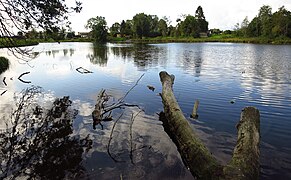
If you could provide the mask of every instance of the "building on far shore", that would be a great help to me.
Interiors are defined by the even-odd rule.
[[[88,38],[90,33],[91,32],[78,32],[78,36],[82,38]]]

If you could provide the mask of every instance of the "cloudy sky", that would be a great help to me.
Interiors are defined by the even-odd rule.
[[[209,28],[218,28],[224,30],[233,29],[235,24],[241,22],[247,15],[250,20],[256,16],[260,7],[264,5],[270,5],[273,12],[277,11],[279,7],[284,6],[291,12],[291,0],[217,0],[219,1],[211,0],[80,0],[83,4],[83,11],[79,14],[71,15],[70,19],[72,23],[73,30],[77,32],[86,31],[84,26],[89,18],[99,16],[104,16],[109,27],[115,22],[120,22],[123,20],[131,19],[135,14],[143,12],[147,14],[156,15],[160,18],[164,16],[170,17],[171,21],[175,26],[175,21],[183,14],[189,14],[194,15],[196,10],[199,5],[202,6],[206,19],[209,23]]]

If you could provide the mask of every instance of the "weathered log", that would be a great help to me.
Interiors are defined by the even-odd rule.
[[[164,106],[165,120],[164,118],[163,124],[166,128],[166,132],[170,135],[177,147],[185,164],[190,170],[193,176],[202,179],[214,179],[218,177],[222,172],[222,168],[211,154],[206,147],[199,138],[195,134],[192,128],[189,123],[184,116],[175,98],[172,90],[172,86],[174,82],[174,77],[165,72],[160,72],[160,77],[162,84],[162,93],[161,95]]]
[[[193,176],[199,179],[258,179],[259,169],[259,111],[251,106],[244,109],[238,126],[239,132],[238,140],[236,148],[235,148],[233,157],[229,164],[225,167],[219,164],[217,160],[214,158],[206,147],[198,137],[183,114],[179,106],[173,93],[172,87],[174,83],[174,76],[162,71],[159,75],[163,86],[161,95],[164,106],[164,112],[165,118],[162,118],[165,130],[176,145],[185,165],[189,168]]]
[[[247,107],[242,110],[240,121],[237,125],[238,132],[238,136],[237,143],[233,152],[232,158],[230,162],[224,169],[225,179],[259,179],[260,166],[259,165],[259,157],[260,153],[259,149],[260,135],[260,113],[256,108],[252,107]]]

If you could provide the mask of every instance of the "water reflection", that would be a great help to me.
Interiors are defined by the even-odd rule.
[[[67,97],[56,99],[49,110],[37,104],[35,98],[41,94],[41,88],[37,87],[32,87],[23,91],[18,99],[16,108],[12,114],[10,119],[2,119],[2,121],[6,121],[7,127],[6,131],[1,132],[0,144],[1,149],[0,153],[1,165],[1,173],[0,178],[31,178],[60,179],[72,177],[84,173],[84,169],[81,165],[83,151],[90,149],[92,142],[88,136],[82,139],[69,136],[73,133],[72,122],[77,114],[77,112],[69,108],[71,105],[71,100]],[[12,124],[8,125],[10,121]]]
[[[71,48],[69,49],[63,49],[63,52],[64,56],[67,56],[69,52],[69,54],[70,58],[74,53],[75,50]]]
[[[123,59],[133,60],[134,64],[140,69],[138,70],[145,70],[151,67],[154,67],[158,65],[161,56],[165,56],[165,50],[156,46],[145,44],[133,44],[131,45],[130,45],[111,46],[110,50],[116,57],[120,57]]]
[[[91,47],[92,53],[90,53],[86,56],[90,61],[93,65],[94,64],[101,66],[105,66],[107,65],[108,57],[108,47],[105,45],[93,45],[92,49]]]
[[[0,76],[1,82],[5,76],[7,86],[0,82],[0,92],[8,91],[0,97],[1,115],[13,108],[13,93],[20,91],[27,85],[18,81],[17,77],[24,72],[28,71],[32,72],[26,78],[32,82],[54,92],[53,98],[49,99],[53,102],[56,96],[65,96],[69,95],[73,102],[73,108],[78,109],[79,113],[73,123],[73,132],[70,137],[77,136],[84,139],[89,133],[93,142],[91,150],[83,154],[82,163],[88,178],[100,177],[110,179],[110,175],[116,179],[129,177],[133,179],[140,177],[148,178],[162,176],[170,179],[172,173],[177,173],[180,179],[188,177],[174,146],[164,133],[161,125],[154,114],[163,108],[160,98],[155,94],[161,91],[161,86],[158,74],[162,69],[176,75],[174,87],[175,94],[183,111],[187,115],[191,113],[195,100],[200,99],[199,116],[200,122],[190,122],[194,124],[199,123],[201,132],[205,132],[202,138],[216,157],[223,162],[227,162],[231,155],[236,138],[236,125],[241,109],[246,106],[255,106],[261,111],[261,134],[262,140],[261,153],[262,173],[261,178],[266,179],[290,179],[291,165],[290,151],[291,147],[290,125],[291,99],[290,73],[291,61],[291,46],[277,46],[246,44],[218,43],[195,43],[141,44],[109,44],[96,48],[90,43],[46,43],[35,47],[34,51],[40,54],[29,63],[35,67],[33,69],[25,64],[19,64],[16,60],[12,60],[11,68]],[[142,73],[146,74],[137,87],[127,99],[128,103],[138,104],[146,110],[134,122],[134,143],[137,149],[144,146],[151,147],[138,150],[134,156],[135,167],[130,161],[129,134],[129,120],[132,113],[136,113],[134,109],[126,113],[117,125],[116,130],[113,135],[112,144],[113,153],[121,157],[126,163],[115,163],[108,155],[106,151],[111,129],[116,119],[111,122],[104,123],[104,130],[92,128],[92,120],[91,113],[94,109],[97,93],[102,88],[106,88],[110,94],[117,99],[121,97]],[[90,74],[80,74],[76,70],[79,66],[94,72]],[[152,85],[156,88],[155,92],[149,91],[146,85]],[[53,103],[49,103],[44,109],[50,109]],[[236,100],[234,104],[229,103],[232,99]],[[118,117],[119,111],[113,116]],[[47,54],[41,52],[52,51]],[[137,172],[135,175],[133,171],[134,168]],[[165,176],[163,172],[170,174]],[[42,107],[45,105],[37,103]]]
[[[203,52],[204,52],[203,48],[203,44],[198,44],[194,46],[188,46],[184,47],[182,51],[177,53],[176,56],[177,59],[179,59],[178,64],[181,63],[181,65],[180,65],[186,73],[187,72],[194,75],[195,77],[199,77],[201,72],[203,60]]]
[[[63,52],[63,56],[65,57],[69,55],[70,57],[74,55],[74,52],[75,50],[71,48],[70,49],[66,49],[58,50],[59,49],[54,50],[50,50],[43,52],[48,56],[53,56],[51,57],[55,58],[57,54],[61,53],[62,50]],[[39,52],[33,52],[36,53],[41,53]]]

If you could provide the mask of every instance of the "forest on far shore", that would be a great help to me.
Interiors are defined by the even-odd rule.
[[[267,43],[274,42],[271,40],[286,40],[282,43],[291,43],[291,12],[283,6],[273,13],[271,6],[265,5],[258,10],[258,15],[251,20],[249,20],[247,16],[241,22],[234,25],[234,29],[222,31],[218,28],[212,29],[208,28],[208,22],[204,14],[202,6],[198,6],[196,10],[193,14],[183,15],[176,21],[176,26],[172,26],[172,22],[169,17],[165,16],[160,18],[156,15],[151,15],[143,13],[136,14],[132,19],[124,20],[120,22],[116,22],[110,27],[108,27],[105,17],[101,16],[91,17],[87,22],[85,26],[89,33],[77,33],[71,29],[67,29],[63,27],[56,27],[48,29],[44,29],[43,31],[38,31],[33,28],[25,33],[20,31],[17,35],[18,38],[35,39],[41,42],[66,41],[92,41],[98,43],[103,43],[109,41],[124,41],[129,40],[141,41],[146,40],[159,41],[166,41],[171,42],[175,41],[192,42],[214,41],[229,42],[240,42]]]

